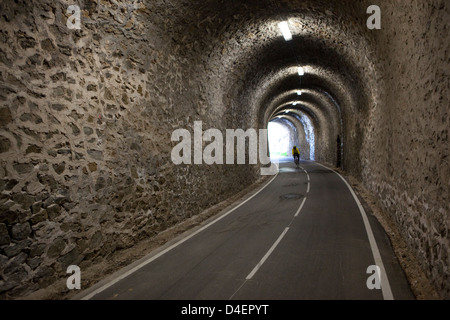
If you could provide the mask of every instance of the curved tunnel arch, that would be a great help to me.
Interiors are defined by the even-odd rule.
[[[343,163],[359,177],[360,173],[359,151],[364,138],[359,124],[374,105],[373,101],[381,90],[377,86],[378,72],[372,61],[376,51],[367,35],[365,21],[367,17],[365,13],[366,7],[363,3],[354,3],[349,9],[334,1],[311,3],[296,1],[282,4],[270,1],[262,1],[245,4],[230,2],[205,1],[201,6],[195,4],[187,11],[182,14],[175,9],[171,24],[178,31],[188,25],[188,21],[195,21],[195,33],[190,34],[170,32],[174,39],[178,55],[193,60],[185,52],[186,47],[193,48],[198,56],[192,61],[197,71],[200,99],[193,102],[197,110],[189,119],[200,117],[212,126],[226,128],[263,128],[268,125],[258,120],[260,112],[273,97],[290,88],[276,85],[277,79],[284,69],[301,65],[308,69],[304,79],[306,85],[322,87],[340,107],[342,132],[340,136],[345,146],[355,146],[351,149],[346,148],[346,156]],[[287,43],[282,36],[277,23],[286,19],[292,29],[293,40]],[[325,161],[332,164],[332,158]]]
[[[296,89],[281,94],[273,99],[266,108],[264,118],[264,124],[274,116],[288,108],[293,108],[306,109],[310,115],[316,128],[316,154],[315,158],[319,160],[335,164],[337,160],[337,156],[335,153],[335,143],[337,135],[342,135],[342,118],[340,117],[339,110],[330,100],[328,95],[324,95],[322,90],[311,90],[311,88],[305,89],[303,86],[302,95],[298,97]]]
[[[365,118],[363,110],[367,109],[370,104],[365,98],[361,98],[361,93],[365,91],[362,81],[355,82],[344,78],[337,72],[330,72],[321,67],[316,68],[301,64],[305,69],[305,76],[300,80],[296,72],[297,65],[293,65],[289,61],[287,67],[277,66],[280,68],[275,72],[262,69],[262,77],[257,84],[251,85],[250,81],[245,82],[247,85],[246,89],[241,89],[246,93],[240,95],[240,101],[244,100],[245,105],[243,114],[249,116],[251,122],[250,126],[266,127],[267,123],[269,110],[273,105],[271,102],[276,96],[288,91],[299,88],[300,89],[315,90],[317,95],[322,95],[325,100],[319,105],[330,113],[335,113],[334,117],[330,118],[330,123],[338,122],[340,127],[339,134],[346,145],[354,144],[352,140],[346,140],[347,136],[351,137],[354,141],[355,135],[351,134],[357,121],[354,117],[361,118]],[[257,125],[251,114],[258,114]],[[325,161],[330,163],[334,163],[334,161],[328,157]],[[262,112],[266,116],[261,116]],[[335,137],[329,139],[337,139]],[[354,116],[359,113],[360,115]]]
[[[324,15],[321,26],[317,26],[318,21],[315,12],[315,20],[308,19],[311,8],[307,7],[304,11],[297,10],[290,15],[303,17],[304,21],[299,18],[293,19],[293,25],[299,25],[293,31],[295,45],[285,43],[278,29],[277,24],[281,19],[276,13],[268,13],[267,8],[262,12],[247,14],[248,18],[260,14],[259,20],[245,19],[245,14],[240,10],[236,8],[236,23],[240,28],[234,29],[231,24],[217,36],[222,40],[222,44],[208,51],[208,65],[220,66],[216,75],[222,78],[217,83],[223,83],[223,91],[225,95],[231,92],[239,102],[234,104],[242,104],[242,95],[250,102],[241,108],[248,108],[252,101],[258,101],[258,90],[266,91],[273,85],[264,83],[260,77],[276,77],[273,73],[290,63],[295,66],[299,63],[303,65],[313,64],[320,66],[328,65],[333,67],[336,72],[332,79],[336,79],[336,74],[347,74],[346,78],[351,80],[360,78],[357,73],[351,70],[361,70],[356,63],[360,58],[349,56],[349,52],[345,53],[345,49],[359,37],[347,37],[339,31],[345,29],[348,33],[347,27],[340,29],[336,26],[335,15]],[[366,45],[358,44],[358,50],[352,51],[367,56],[367,46]],[[297,52],[291,49],[295,46],[300,48],[299,52],[307,52],[303,57],[299,57]],[[330,33],[327,38],[322,34],[318,35],[316,30],[326,30]],[[232,48],[227,53],[226,58],[223,54],[225,48]],[[230,77],[230,80],[222,81],[224,77]],[[362,92],[362,87],[353,90]],[[361,86],[365,81],[357,81]],[[337,47],[341,53],[337,54]],[[322,61],[327,57],[328,61]],[[364,104],[358,103],[359,107]],[[250,109],[256,107],[251,105]],[[339,95],[335,94],[338,100]],[[316,57],[321,57],[320,61]],[[329,92],[336,91],[330,89]],[[232,105],[232,101],[227,102]],[[338,25],[343,23],[339,21]]]

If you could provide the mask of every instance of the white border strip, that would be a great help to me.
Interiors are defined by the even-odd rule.
[[[259,269],[264,263],[270,255],[275,249],[279,243],[285,235],[289,229],[289,227],[287,227],[279,237],[268,251],[260,261],[250,273],[246,278],[246,280],[250,280],[256,273]]]
[[[359,208],[364,224],[369,241],[371,249],[376,265],[380,268],[381,274],[381,287],[384,300],[394,300],[393,296],[389,282],[380,253],[369,222],[365,211],[358,198],[348,182],[337,172],[317,162],[315,163],[337,174],[344,182],[346,184]]]
[[[147,259],[133,268],[124,273],[92,292],[81,298],[81,300],[88,300],[90,299],[99,293],[105,290],[121,280],[125,278],[163,255],[188,240],[217,222],[231,213],[243,205],[254,197],[258,194],[274,181],[278,174],[278,172],[267,184],[247,199],[238,205],[219,217],[208,224],[199,229],[193,233],[179,241],[155,255]]]
[[[305,203],[306,199],[306,198],[305,196],[299,208],[295,214],[294,217],[297,217],[302,209]]]

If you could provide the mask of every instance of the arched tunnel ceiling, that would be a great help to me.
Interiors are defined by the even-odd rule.
[[[210,0],[199,3],[183,2],[176,7],[165,9],[173,11],[170,37],[183,48],[183,44],[194,43],[198,54],[209,57],[201,62],[208,64],[203,70],[216,70],[216,74],[210,74],[204,77],[221,79],[223,94],[234,95],[237,106],[247,111],[242,115],[250,125],[264,127],[269,119],[263,115],[277,97],[291,90],[303,88],[327,93],[338,105],[340,118],[353,114],[357,109],[369,104],[365,98],[372,85],[368,80],[368,74],[373,73],[370,61],[371,49],[367,39],[366,10],[369,5],[366,1],[270,1],[266,0],[250,1],[214,1]],[[287,43],[283,38],[277,24],[287,19],[294,39]],[[188,34],[180,30],[194,22],[196,33]],[[305,74],[301,79],[296,73],[297,66],[305,67]],[[328,109],[327,104],[316,100],[317,107]],[[343,119],[328,119],[332,122],[339,122]],[[326,111],[331,115],[336,116],[336,112]]]
[[[301,103],[295,106],[292,105],[292,103],[285,103],[280,105],[274,113],[271,119],[282,117],[284,117],[286,111],[289,111],[290,113],[299,114],[303,113],[307,115],[311,120],[315,128],[319,130],[321,129],[325,121],[325,117],[321,111],[316,105],[308,103]]]
[[[274,111],[280,104],[287,102],[309,102],[322,107],[324,112],[331,116],[334,122],[342,116],[341,108],[339,103],[335,97],[327,90],[334,89],[334,83],[325,83],[321,80],[319,75],[309,73],[315,70],[308,69],[308,74],[300,78],[297,74],[282,77],[279,81],[273,80],[273,85],[265,94],[262,100],[262,104],[266,108],[259,110],[262,112],[259,116],[261,125],[267,122]],[[347,106],[352,106],[352,101],[348,101],[341,91],[335,89],[333,93],[339,93],[341,101],[345,101]],[[300,96],[296,94],[299,89],[302,93]],[[340,77],[336,76],[333,78],[337,79]]]

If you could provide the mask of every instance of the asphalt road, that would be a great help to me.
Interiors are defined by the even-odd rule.
[[[394,254],[387,236],[375,218],[364,211],[344,179],[333,171],[314,162],[301,162],[299,169],[292,163],[281,163],[279,173],[267,184],[243,201],[177,242],[170,244],[132,266],[116,274],[106,282],[101,283],[77,296],[78,299],[165,300],[337,300],[415,299]]]

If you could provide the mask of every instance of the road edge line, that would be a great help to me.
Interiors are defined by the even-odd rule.
[[[381,274],[380,276],[381,280],[381,288],[384,300],[392,300],[394,299],[388,278],[375,238],[366,213],[361,203],[355,193],[353,189],[347,181],[336,171],[327,167],[321,163],[315,162],[317,164],[333,172],[339,176],[344,182],[350,191],[360,211],[366,231],[374,260],[376,265],[380,268]]]
[[[256,273],[268,258],[278,245],[281,241],[290,228],[288,227],[286,227],[282,233],[271,247],[263,257],[253,269],[245,279],[246,280],[251,280]]]

